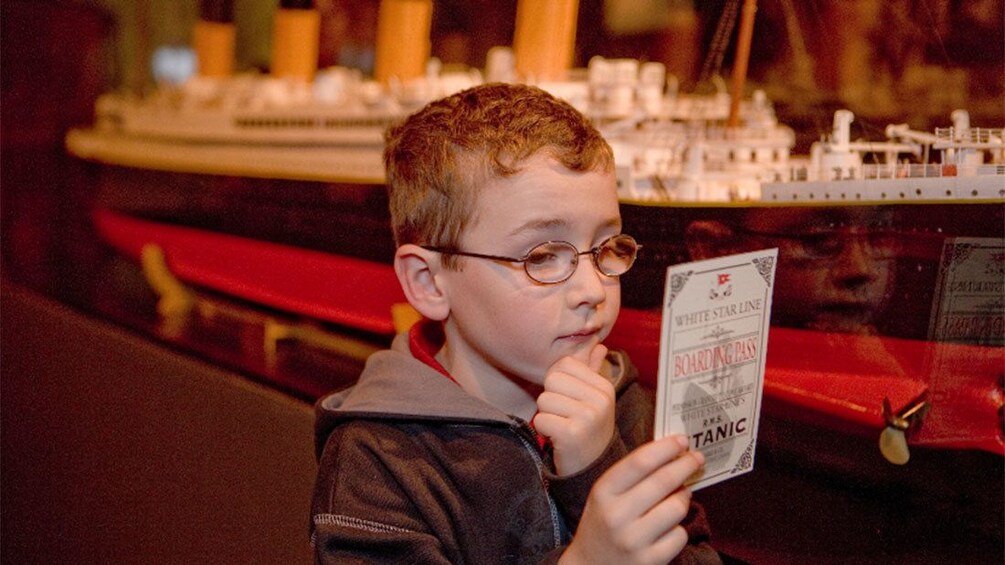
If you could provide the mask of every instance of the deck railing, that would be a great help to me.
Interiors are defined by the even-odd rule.
[[[951,143],[974,144],[990,144],[994,142],[1001,145],[1005,139],[1005,128],[970,128],[959,135],[956,129],[952,127],[935,128],[935,135],[940,142]]]
[[[789,181],[826,180],[841,180],[911,178],[968,177],[989,175],[1005,176],[1005,164],[956,165],[935,163],[931,164],[892,163],[888,164],[866,164],[855,170],[830,171],[829,175],[818,174],[814,175],[808,167],[804,166],[791,167]]]

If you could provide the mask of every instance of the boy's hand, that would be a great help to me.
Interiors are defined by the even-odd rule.
[[[560,475],[571,475],[585,468],[601,455],[613,436],[615,425],[615,391],[613,385],[599,373],[608,350],[605,346],[599,344],[591,351],[588,364],[571,357],[564,357],[550,367],[544,381],[544,390],[537,400],[538,412],[533,422],[537,431],[552,441],[556,472]]]
[[[598,479],[590,493],[580,522],[572,542],[560,559],[561,564],[602,563],[635,564],[665,564],[678,555],[689,538],[680,523],[688,514],[691,492],[682,486],[684,481],[705,463],[701,452],[689,451],[686,436],[672,436],[640,446],[612,467]]]

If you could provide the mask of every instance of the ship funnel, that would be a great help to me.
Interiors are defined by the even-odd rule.
[[[545,81],[564,79],[572,66],[575,42],[578,7],[578,0],[519,0],[517,5],[516,24],[513,43],[516,69],[520,79],[530,81]]]
[[[232,75],[235,52],[236,30],[234,19],[233,0],[202,0],[200,7],[200,14],[193,31],[193,46],[196,56],[198,75],[204,77],[223,77]]]
[[[842,109],[835,112],[834,117],[831,144],[831,152],[848,152],[850,149],[850,125],[854,120],[854,115],[850,110]]]
[[[945,158],[946,162],[955,162],[960,165],[965,165],[976,166],[982,164],[984,160],[984,154],[971,146],[967,146],[968,142],[972,141],[971,137],[970,118],[968,111],[962,109],[958,109],[951,112],[951,117],[953,124],[952,135],[953,141],[959,143],[960,147],[947,149],[945,153]]]
[[[381,0],[379,10],[375,58],[374,79],[387,86],[392,80],[407,82],[424,76],[427,62],[430,56],[430,39],[432,16],[432,0]]]
[[[814,160],[819,168],[816,173],[817,178],[825,180],[834,180],[853,179],[859,176],[862,162],[859,153],[852,151],[850,140],[850,124],[854,119],[854,115],[850,110],[842,109],[835,112],[831,138],[823,149],[811,148]]]
[[[279,8],[274,17],[271,74],[276,77],[301,79],[308,82],[312,81],[317,70],[320,28],[320,13],[315,9],[313,0],[281,0]]]
[[[951,112],[951,118],[953,123],[954,133],[954,139],[958,141],[965,138],[969,135],[970,125],[970,119],[968,110],[958,109]]]

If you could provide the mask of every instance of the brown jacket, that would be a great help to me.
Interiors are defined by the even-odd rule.
[[[598,461],[574,476],[556,477],[548,451],[539,449],[536,434],[527,423],[472,396],[410,353],[407,336],[398,336],[390,350],[372,355],[355,387],[319,400],[317,407],[316,435],[319,468],[312,508],[312,541],[318,563],[531,563],[556,561],[578,524],[590,488],[597,477],[631,449],[652,437],[652,401],[635,380],[635,371],[625,355],[615,352],[609,355],[618,397],[618,433]],[[702,510],[695,504],[686,525],[692,539],[678,560],[687,563],[719,563],[719,558],[707,543],[708,531]]]

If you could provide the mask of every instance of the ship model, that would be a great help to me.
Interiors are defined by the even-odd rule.
[[[772,328],[765,385],[766,409],[785,418],[883,438],[884,454],[902,464],[908,445],[940,449],[971,448],[1005,454],[1001,428],[1002,302],[991,300],[976,310],[990,323],[951,339],[933,338],[939,290],[951,244],[974,240],[998,249],[989,268],[1001,270],[1001,230],[1005,200],[1005,150],[1003,128],[972,128],[965,110],[954,114],[951,125],[930,134],[891,124],[884,141],[851,140],[852,112],[836,111],[832,131],[804,156],[793,155],[794,133],[777,119],[770,101],[759,91],[744,99],[742,78],[709,94],[684,94],[659,63],[595,57],[585,69],[571,69],[577,1],[519,1],[513,46],[491,50],[484,70],[447,71],[429,55],[431,0],[383,0],[380,7],[374,77],[343,67],[317,69],[317,13],[312,8],[280,6],[275,20],[273,69],[267,74],[233,74],[233,24],[225,17],[197,23],[195,37],[199,74],[180,85],[163,85],[147,97],[113,92],[97,101],[95,126],[69,132],[66,145],[73,155],[101,164],[102,200],[94,215],[98,231],[112,247],[141,263],[146,277],[161,298],[158,306],[166,327],[182,328],[184,318],[219,315],[227,299],[264,308],[267,313],[250,317],[264,324],[264,350],[274,356],[278,343],[293,341],[362,359],[412,320],[390,264],[393,245],[388,227],[381,158],[383,129],[433,99],[485,81],[522,81],[535,84],[569,101],[595,122],[614,149],[625,224],[647,249],[632,275],[624,279],[624,309],[609,345],[628,350],[650,384],[655,383],[663,276],[666,266],[695,257],[688,245],[689,227],[710,221],[734,227],[751,211],[813,210],[827,216],[867,207],[887,218],[883,227],[903,240],[895,271],[904,285],[887,298],[905,305],[900,327],[894,318],[869,336],[778,326]],[[328,391],[326,382],[284,383],[311,398]],[[934,378],[933,361],[960,369],[958,379]],[[155,193],[148,203],[136,195]]]

